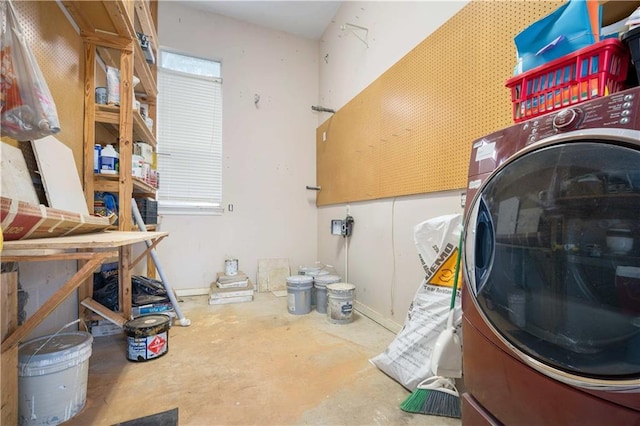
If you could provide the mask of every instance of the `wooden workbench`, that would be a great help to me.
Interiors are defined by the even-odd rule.
[[[2,411],[0,418],[0,423],[17,424],[17,393],[15,389],[18,363],[18,344],[25,340],[27,336],[71,294],[78,288],[79,316],[84,317],[86,308],[121,326],[131,318],[131,269],[167,236],[168,232],[141,232],[107,231],[107,232],[61,237],[13,241],[5,241],[2,247],[1,262],[20,262],[74,260],[78,261],[78,271],[38,308],[22,325],[17,326],[14,318],[5,318],[8,312],[15,312],[15,306],[11,309],[3,309],[2,324],[1,362],[2,368],[0,395]],[[93,300],[93,272],[106,260],[116,256],[119,261],[119,302],[120,312],[114,312]],[[151,241],[151,245],[135,259],[131,259],[132,245],[145,241]],[[4,293],[4,297],[10,294],[13,301],[3,301],[3,307],[12,306],[17,302],[17,288]],[[6,281],[15,282],[13,287],[17,287],[17,277],[3,274],[3,288]]]

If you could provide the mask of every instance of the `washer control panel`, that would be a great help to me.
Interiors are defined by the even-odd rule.
[[[570,107],[554,113],[535,118],[521,124],[522,136],[528,145],[544,138],[563,132],[578,130],[582,128],[611,128],[640,129],[639,109],[640,105],[640,87],[635,87],[624,91]]]

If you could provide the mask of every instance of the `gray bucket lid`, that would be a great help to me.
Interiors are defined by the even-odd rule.
[[[289,276],[286,280],[287,284],[293,284],[291,285],[302,284],[311,284],[313,281],[313,277],[306,275],[294,275],[293,276]]]
[[[29,340],[19,346],[19,376],[23,377],[30,376],[37,376],[52,373],[76,366],[87,360],[91,355],[93,336],[86,332],[69,332],[53,335],[44,336]]]

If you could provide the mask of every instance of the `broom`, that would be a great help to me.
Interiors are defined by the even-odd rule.
[[[402,404],[400,408],[406,412],[432,415],[456,418],[461,418],[461,409],[459,395],[454,383],[453,379],[440,376],[434,376],[421,382],[416,389]]]
[[[426,414],[456,418],[461,418],[461,411],[459,393],[455,386],[454,379],[437,375],[421,381],[415,390],[400,406],[401,410],[412,413]],[[462,247],[462,229],[461,231],[458,248],[450,307],[446,326],[437,339],[431,361],[433,373],[440,374],[446,374],[456,377],[461,377],[461,354],[459,338],[455,333],[453,321]],[[448,369],[441,366],[439,361],[446,349],[451,349],[449,353],[455,355],[450,358]],[[451,365],[452,361],[456,365]]]

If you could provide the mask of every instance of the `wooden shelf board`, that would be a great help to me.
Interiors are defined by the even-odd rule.
[[[147,95],[148,99],[156,99],[157,95],[157,87],[155,77],[151,71],[150,65],[147,63],[142,49],[137,41],[137,36],[134,45],[134,74],[140,79],[140,83],[144,89],[144,90]]]
[[[138,111],[134,111],[133,114],[134,133],[133,138],[134,141],[142,141],[147,143],[155,149],[157,142],[155,137],[150,129],[146,125],[145,121],[139,113]]]
[[[120,0],[90,1],[74,1],[62,0],[63,4],[82,32],[91,33],[101,33],[119,36],[126,38],[131,38],[135,36],[135,32],[132,23],[132,19],[124,1]]]
[[[144,232],[122,231],[106,231],[104,232],[51,238],[42,238],[27,240],[4,241],[3,250],[60,249],[88,249],[121,247],[136,243],[168,236],[168,232]],[[105,257],[109,257],[113,254],[109,253]]]
[[[156,139],[152,132],[146,125],[144,120],[138,111],[133,111],[133,141],[142,141],[150,145],[155,148],[157,145]],[[120,110],[119,106],[111,105],[105,105],[95,104],[95,121],[100,123],[109,124],[116,126],[116,131],[119,123],[119,116]]]
[[[96,191],[107,192],[118,192],[118,182],[120,178],[119,175],[101,174],[94,174],[94,188]],[[136,177],[132,177],[133,191],[137,196],[155,197],[157,189],[153,187],[144,181]]]
[[[628,1],[606,0],[600,0],[599,2],[602,6],[602,25],[606,26],[626,18],[638,7],[638,1]]]
[[[115,106],[107,105],[96,105],[95,117],[95,121],[101,123],[112,124],[117,125],[119,122],[119,107]]]

